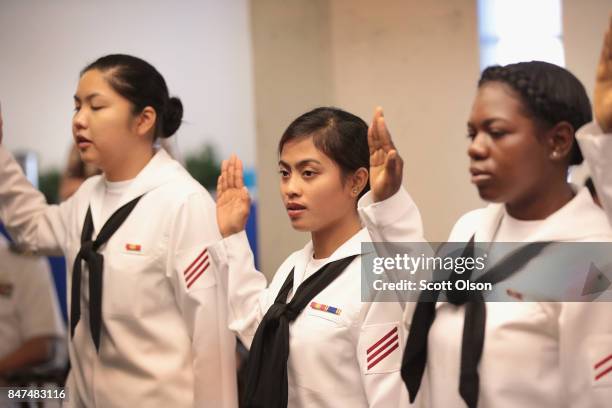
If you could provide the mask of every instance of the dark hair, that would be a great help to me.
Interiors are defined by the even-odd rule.
[[[492,66],[485,69],[482,74],[478,84],[479,87],[488,82],[497,81],[508,85],[520,95],[527,110],[532,116],[550,126],[554,126],[563,120],[571,124],[575,132],[582,126],[592,120],[592,112],[588,96],[582,83],[568,70],[550,63],[539,61],[531,61],[512,64],[504,66]],[[569,165],[580,164],[583,160],[583,156],[577,143],[574,139]]]
[[[338,164],[344,176],[354,172],[363,167],[369,170],[369,150],[367,137],[368,125],[361,118],[340,109],[332,107],[320,107],[301,115],[290,124],[281,137],[278,147],[279,155],[285,144],[293,140],[304,137],[312,137],[314,146]],[[359,197],[365,194],[369,188],[369,180],[364,189],[360,192]]]
[[[183,107],[181,101],[175,97],[170,97],[166,83],[162,75],[149,63],[139,58],[130,55],[120,54],[111,54],[100,58],[86,66],[81,72],[81,76],[88,71],[95,69],[107,74],[108,83],[118,93],[132,103],[134,114],[140,113],[145,107],[150,106],[156,111],[157,116],[155,128],[155,137],[168,137],[174,134],[181,124],[183,113]]]

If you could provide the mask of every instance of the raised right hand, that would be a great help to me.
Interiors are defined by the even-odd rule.
[[[370,186],[373,196],[374,202],[382,201],[387,199],[397,192],[401,186],[403,173],[403,161],[394,145],[385,121],[382,108],[377,107],[372,122],[368,130],[368,141],[370,157]]]
[[[217,220],[219,229],[223,238],[239,232],[245,229],[250,210],[250,197],[247,189],[244,185],[243,176],[243,168],[241,160],[237,156],[233,155],[228,160],[224,160],[222,164],[222,172],[218,179],[217,188]]]
[[[596,121],[602,129],[604,133],[612,133],[612,15],[610,15],[609,24],[605,37],[600,59],[598,66],[594,94],[594,104],[593,104]]]

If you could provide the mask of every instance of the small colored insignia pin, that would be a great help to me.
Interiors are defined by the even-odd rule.
[[[127,251],[140,252],[141,250],[142,249],[140,244],[128,244],[130,243],[126,244],[125,248]]]
[[[335,307],[322,304],[316,302],[312,302],[310,305],[311,308],[321,311],[337,315],[340,315],[342,311],[341,310],[341,309]]]

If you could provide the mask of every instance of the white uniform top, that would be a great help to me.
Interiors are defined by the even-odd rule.
[[[0,359],[15,351],[26,341],[39,336],[54,336],[63,338],[65,334],[65,328],[62,319],[48,261],[40,257],[21,255],[16,254],[10,251],[8,242],[0,233]]]
[[[612,373],[606,375],[604,371],[612,365],[612,302],[573,303],[516,302],[512,303],[488,302],[487,306],[485,343],[479,367],[480,381],[479,408],[550,407],[590,408],[609,407],[612,400]],[[427,366],[416,403],[421,407],[445,408],[466,407],[458,392],[461,347],[464,318],[464,307],[440,302],[436,306],[436,317],[429,333]],[[612,241],[612,232],[608,226],[603,211],[593,203],[588,191],[585,187],[570,202],[546,219],[531,235],[523,237],[522,242],[543,241]],[[459,219],[450,235],[449,242],[467,242],[475,232],[475,242],[493,242],[505,210],[501,204],[491,204],[485,208],[469,212]],[[405,320],[411,321],[412,311],[407,308]]]
[[[175,161],[161,149],[131,183],[117,204],[116,209],[144,193],[131,214],[100,251],[104,258],[101,346],[97,354],[89,331],[87,267],[84,268],[80,302],[82,315],[69,346],[72,368],[69,380],[71,405],[81,407],[191,407],[195,406],[232,407],[237,405],[235,363],[235,338],[226,326],[226,300],[221,285],[217,285],[217,269],[209,259],[206,248],[220,239],[215,216],[215,204],[207,192]],[[87,208],[91,206],[95,237],[106,220],[100,216],[105,187],[102,175],[89,178],[72,197],[58,206],[46,206],[43,196],[27,182],[17,164],[6,150],[0,146],[0,216],[15,240],[36,252],[64,252],[68,267],[68,294],[70,289],[73,262],[80,247],[80,237]]]
[[[600,127],[594,122],[591,123],[582,127],[577,134],[577,138],[582,152],[590,169],[596,190],[612,226],[612,134],[604,134]]]
[[[398,407],[405,391],[399,372],[405,335],[401,322],[403,309],[398,302],[361,302],[361,263],[358,255],[338,278],[316,296],[290,326],[290,350],[288,362],[288,406],[293,407]],[[294,269],[293,294],[307,277],[305,271],[313,255],[312,242],[290,255],[279,268],[267,290],[265,277],[254,269],[252,255],[244,232],[227,237],[213,252],[220,262],[227,262],[228,269],[225,283],[228,287],[230,327],[237,332],[246,346],[250,347],[257,328],[265,313],[272,304],[289,273]],[[373,240],[366,229],[362,229],[334,252],[324,263],[361,253],[361,243]],[[370,219],[390,220],[385,205],[379,202],[375,207],[370,206],[367,210]],[[411,224],[415,232],[422,236],[420,215],[413,204],[413,219],[406,219],[405,224]],[[360,210],[363,219],[364,211]]]

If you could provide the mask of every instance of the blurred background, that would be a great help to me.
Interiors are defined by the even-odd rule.
[[[278,195],[277,143],[286,126],[297,116],[317,106],[334,105],[357,114],[369,123],[375,105],[383,106],[393,137],[405,162],[405,185],[422,211],[427,239],[443,242],[456,219],[466,211],[483,205],[468,178],[466,123],[480,71],[488,65],[535,59],[550,61],[572,70],[592,95],[595,69],[611,7],[610,0],[255,0],[141,0],[100,2],[76,0],[0,0],[0,97],[4,119],[4,144],[27,162],[31,179],[44,191],[50,201],[58,200],[59,177],[66,167],[71,144],[71,122],[74,93],[81,68],[98,57],[110,53],[130,53],[150,61],[165,76],[171,93],[181,98],[185,107],[184,124],[169,142],[181,162],[213,193],[220,160],[236,152],[247,165],[247,183],[255,200],[248,233],[262,271],[270,278],[285,257],[308,241],[310,236],[292,231]],[[52,260],[62,303],[65,290],[64,264],[61,258]]]

